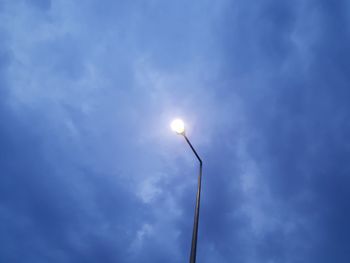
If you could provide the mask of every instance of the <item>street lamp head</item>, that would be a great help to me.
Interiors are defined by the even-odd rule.
[[[184,122],[180,119],[176,119],[172,121],[171,125],[171,129],[175,132],[180,135],[184,135],[185,133],[185,127]]]

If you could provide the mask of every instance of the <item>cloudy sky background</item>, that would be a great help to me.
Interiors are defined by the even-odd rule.
[[[178,1],[142,0],[128,1],[0,0],[0,262],[153,262],[186,262],[189,256],[198,164],[184,140],[170,132],[169,123],[175,117],[182,117],[187,123],[188,135],[204,161],[202,197],[197,257],[198,262],[289,263],[347,263],[350,259],[350,88],[350,4],[347,0],[329,1],[324,0],[294,1],[209,0]]]

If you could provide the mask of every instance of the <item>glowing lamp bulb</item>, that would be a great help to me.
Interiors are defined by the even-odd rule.
[[[185,130],[184,122],[180,119],[176,119],[172,121],[171,125],[171,129],[178,134],[184,134]]]

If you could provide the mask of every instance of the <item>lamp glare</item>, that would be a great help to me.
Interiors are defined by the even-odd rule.
[[[184,122],[180,119],[176,119],[172,121],[171,125],[171,129],[178,134],[184,134],[185,130]]]

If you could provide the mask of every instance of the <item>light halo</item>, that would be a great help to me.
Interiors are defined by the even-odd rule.
[[[182,136],[185,132],[185,125],[182,119],[178,118],[177,118],[172,121],[170,126],[172,130],[178,134],[182,134]]]

